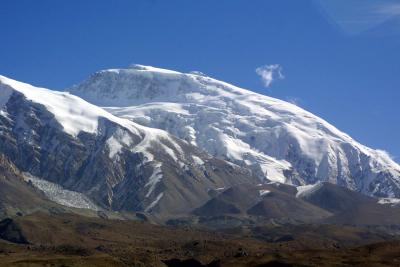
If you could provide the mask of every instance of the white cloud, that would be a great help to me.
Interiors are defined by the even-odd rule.
[[[282,67],[278,64],[273,64],[271,65],[266,65],[256,68],[256,73],[260,76],[263,83],[264,83],[265,87],[270,87],[271,83],[277,79],[284,79],[284,75],[282,73]]]

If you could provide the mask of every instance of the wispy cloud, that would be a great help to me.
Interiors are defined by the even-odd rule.
[[[398,0],[314,0],[324,10],[323,15],[328,14],[328,21],[330,21],[336,26],[338,26],[346,32],[350,34],[357,34],[362,33],[379,26],[380,24],[384,23],[392,17],[400,15],[400,4]],[[381,27],[380,31],[384,31],[385,29]]]
[[[277,79],[284,79],[284,75],[282,73],[282,67],[278,64],[274,64],[270,65],[266,65],[256,68],[256,72],[260,77],[265,87],[270,87],[273,82]]]
[[[387,4],[382,4],[376,9],[376,13],[386,16],[395,16],[400,15],[400,4],[398,3],[385,3]]]

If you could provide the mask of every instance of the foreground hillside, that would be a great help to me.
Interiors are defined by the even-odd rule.
[[[214,232],[187,227],[181,228],[158,226],[145,222],[112,220],[83,217],[71,214],[52,214],[37,213],[0,222],[0,251],[0,266],[7,266],[261,266],[393,266],[400,261],[400,242],[394,241],[392,236],[378,229],[336,226],[332,225],[310,225],[284,226],[268,225],[254,228],[250,227]]]

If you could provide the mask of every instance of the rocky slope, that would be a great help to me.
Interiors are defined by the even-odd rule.
[[[31,212],[42,210],[53,207],[52,203],[26,183],[20,171],[6,158],[0,154],[0,220],[4,219],[10,216],[22,215]]]
[[[198,73],[188,74],[145,66],[135,65],[127,69],[114,69],[99,71],[78,85],[68,90],[94,104],[106,107],[108,111],[116,116],[129,119],[139,124],[164,130],[217,157],[245,167],[249,167],[261,181],[275,181],[297,185],[313,184],[319,181],[328,181],[362,193],[377,196],[400,197],[400,167],[385,152],[369,148],[360,144],[322,119],[292,104],[233,86]]]
[[[197,208],[188,216],[170,219],[166,223],[170,225],[195,225],[215,229],[224,229],[238,226],[255,225],[263,225],[271,223],[286,225],[295,225],[307,223],[322,224],[354,225],[363,226],[369,225],[394,226],[393,230],[398,233],[397,227],[400,223],[400,205],[394,205],[389,203],[383,204],[379,199],[369,196],[326,182],[322,182],[312,185],[296,187],[275,182],[261,185],[242,184],[231,187],[221,191],[203,205]]]

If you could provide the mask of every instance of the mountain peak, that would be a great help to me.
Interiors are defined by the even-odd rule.
[[[212,155],[228,160],[236,164],[249,167],[262,179],[302,185],[323,181],[343,184],[352,189],[361,191],[369,194],[400,195],[400,167],[383,152],[362,145],[324,120],[299,107],[284,101],[263,95],[196,73],[187,74],[136,64],[133,68],[112,70],[94,75],[69,91],[92,103],[105,107],[111,113],[149,127],[162,129],[201,148]],[[392,177],[390,183],[385,176]]]
[[[172,70],[155,67],[146,65],[136,64],[132,64],[127,68],[129,69],[141,71],[146,71],[162,73],[177,74],[183,74],[180,72],[174,71]]]

